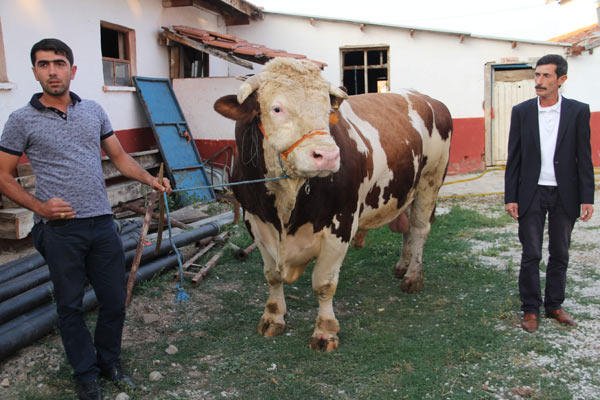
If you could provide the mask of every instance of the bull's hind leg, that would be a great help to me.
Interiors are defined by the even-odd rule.
[[[264,275],[267,281],[269,288],[269,296],[257,328],[258,331],[261,335],[269,337],[279,335],[283,333],[285,329],[285,315],[287,311],[284,295],[283,282],[281,274],[276,268],[276,264],[272,257],[265,251],[261,250],[264,262]]]
[[[348,247],[347,243],[340,245],[338,241],[335,246],[328,246],[320,255],[315,265],[312,276],[312,286],[319,303],[318,313],[315,324],[315,328],[309,344],[312,349],[330,352],[338,348],[339,341],[338,334],[340,327],[333,310],[333,297],[337,287],[340,268]]]
[[[402,278],[401,288],[404,292],[413,293],[420,291],[423,287],[423,270],[422,266],[423,248],[430,231],[431,222],[435,208],[438,193],[442,183],[445,169],[442,168],[433,173],[422,175],[408,216],[410,224],[408,232],[403,235],[403,248],[401,258],[395,266],[395,272],[397,277]]]

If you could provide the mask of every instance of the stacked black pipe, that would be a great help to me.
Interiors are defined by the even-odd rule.
[[[12,261],[0,266],[0,361],[52,331],[58,319],[52,297],[53,286],[49,279],[49,272],[44,260],[38,252],[20,259]],[[154,246],[149,246],[143,250],[140,266],[136,275],[136,282],[147,280],[161,271],[177,265],[177,258],[173,253],[169,239],[162,241],[160,249],[157,253]],[[231,216],[223,215],[209,223],[203,224],[194,229],[176,234],[172,238],[175,246],[181,247],[209,236],[217,235],[223,225],[231,222]],[[140,233],[141,221],[136,221],[118,224],[126,259],[128,269],[134,257]],[[87,288],[84,298],[83,310],[88,311],[95,307],[97,303],[95,293],[91,288]],[[128,277],[128,271],[124,278]]]

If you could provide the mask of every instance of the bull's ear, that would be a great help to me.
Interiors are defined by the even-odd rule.
[[[345,87],[341,86],[337,88],[330,86],[330,101],[332,108],[333,109],[337,110],[340,106],[343,101],[348,98],[347,91]]]
[[[245,122],[250,121],[258,114],[258,103],[255,95],[252,95],[241,104],[238,103],[237,95],[229,95],[219,98],[214,104],[215,111],[227,118],[237,121]]]

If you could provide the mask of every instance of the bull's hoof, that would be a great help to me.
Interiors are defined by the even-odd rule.
[[[321,334],[323,335],[313,336],[310,341],[309,346],[311,349],[325,352],[329,352],[333,351],[337,349],[339,342],[339,338],[335,335],[327,335]]]
[[[407,271],[407,267],[397,266],[396,266],[394,270],[394,275],[395,273],[396,278],[400,279],[404,278],[405,275]]]
[[[267,319],[263,317],[259,322],[257,328],[258,333],[266,337],[271,337],[283,334],[285,330],[285,323],[276,322],[272,320]]]
[[[365,245],[365,241],[368,231],[359,229],[356,233],[352,241],[353,246],[356,248],[363,248]]]
[[[421,277],[417,279],[409,279],[408,277],[404,277],[402,281],[400,286],[402,291],[406,293],[415,293],[420,292],[423,288],[424,284],[423,282],[423,278]]]

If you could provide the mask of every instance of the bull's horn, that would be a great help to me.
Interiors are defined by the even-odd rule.
[[[332,96],[337,97],[343,99],[347,99],[348,97],[347,93],[341,89],[330,84],[329,87],[329,92]]]
[[[237,98],[239,104],[242,104],[246,99],[249,96],[256,90],[259,88],[260,83],[260,79],[259,75],[253,75],[246,80],[240,87],[238,91]]]

